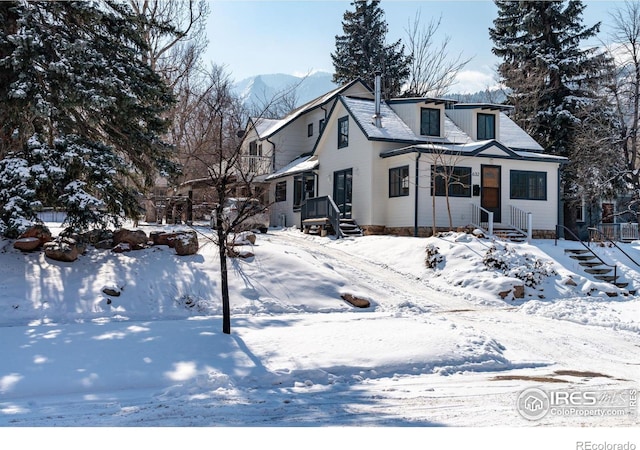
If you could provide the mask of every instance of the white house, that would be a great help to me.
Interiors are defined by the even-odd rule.
[[[423,98],[405,98],[381,101],[378,87],[372,91],[360,81],[354,81],[301,107],[282,120],[256,120],[249,123],[244,146],[249,166],[268,187],[272,225],[303,227],[303,220],[332,216],[356,222],[365,234],[385,233],[424,236],[438,230],[469,226],[480,227],[492,234],[514,229],[529,237],[552,237],[559,219],[559,187],[560,167],[567,159],[545,154],[544,149],[508,117],[508,106],[488,104],[465,104],[443,99]]]

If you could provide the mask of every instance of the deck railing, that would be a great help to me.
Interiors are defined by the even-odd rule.
[[[301,222],[307,219],[328,218],[331,224],[337,237],[341,237],[340,220],[340,212],[338,207],[330,196],[321,196],[323,197],[308,198],[301,206]]]
[[[600,223],[596,228],[601,236],[614,241],[630,242],[631,241],[640,239],[639,231],[637,223]]]

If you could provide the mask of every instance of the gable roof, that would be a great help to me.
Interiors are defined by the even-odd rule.
[[[370,91],[360,79],[356,79],[308,102],[289,113],[286,117],[277,120],[271,119],[255,118],[251,118],[248,124],[253,126],[260,139],[267,139],[293,122],[301,116],[315,109],[323,106],[330,102],[337,96],[346,91],[358,83],[362,84],[368,94]]]

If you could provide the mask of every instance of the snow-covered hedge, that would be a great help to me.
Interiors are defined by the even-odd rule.
[[[549,261],[544,261],[526,253],[521,255],[517,253],[506,244],[494,243],[486,253],[483,258],[483,263],[487,268],[494,269],[501,271],[504,275],[522,280],[527,287],[534,287],[542,283],[545,278],[557,274]]]

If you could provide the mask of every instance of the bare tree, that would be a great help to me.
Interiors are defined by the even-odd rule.
[[[626,180],[631,186],[634,191],[634,203],[640,203],[640,158],[638,136],[640,125],[640,1],[626,1],[623,6],[619,7],[611,13],[613,21],[613,31],[610,38],[615,44],[610,48],[610,52],[618,67],[617,82],[611,90],[621,126],[621,147],[626,163]]]
[[[437,213],[436,194],[440,185],[444,191],[444,194],[448,216],[449,230],[453,230],[453,224],[450,197],[450,191],[458,189],[470,189],[471,185],[470,172],[468,178],[462,175],[456,170],[465,157],[458,151],[451,151],[434,147],[429,155],[429,160],[431,164],[430,173],[430,185],[432,200],[432,213],[433,217],[432,232],[435,236],[437,229],[436,221]]]
[[[421,14],[419,9],[413,20],[405,31],[407,35],[407,44],[411,60],[408,87],[402,95],[406,97],[423,97],[427,96],[440,97],[446,94],[455,81],[456,76],[467,64],[472,58],[464,58],[461,53],[453,57],[449,55],[450,36],[446,36],[442,42],[436,44],[435,37],[441,25],[441,17],[436,20],[432,19],[425,27],[421,22]]]

